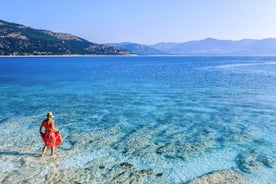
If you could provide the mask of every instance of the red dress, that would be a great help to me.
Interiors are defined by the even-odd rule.
[[[41,133],[41,137],[43,141],[48,148],[53,148],[58,146],[62,143],[62,139],[59,131],[57,131],[53,130],[54,124],[54,122],[53,121],[49,121],[49,122],[46,120],[45,119],[42,123],[42,127],[43,125],[45,129],[45,133]]]

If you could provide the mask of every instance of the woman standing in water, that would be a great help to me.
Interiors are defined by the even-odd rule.
[[[45,145],[42,150],[41,156],[43,157],[45,155],[47,148],[51,148],[51,155],[54,156],[54,148],[58,146],[62,143],[62,139],[59,130],[58,130],[54,127],[54,123],[53,119],[54,117],[52,113],[53,112],[48,112],[47,117],[41,124],[40,129],[40,134],[42,139],[45,144]],[[42,132],[43,126],[45,130],[44,133]]]

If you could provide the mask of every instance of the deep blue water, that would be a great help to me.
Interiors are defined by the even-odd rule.
[[[166,183],[182,183],[209,172],[228,169],[240,172],[252,183],[275,183],[276,141],[276,57],[184,57],[180,56],[170,57],[151,57],[28,57],[0,58],[0,157],[3,161],[0,166],[7,168],[0,172],[0,181],[13,181],[25,180],[33,183],[34,178],[27,175],[36,171],[34,176],[43,177],[51,172],[54,167],[58,177],[69,169],[79,168],[79,173],[85,173],[87,168],[105,168],[91,171],[95,182],[118,182],[116,167],[122,163],[132,164],[134,171],[152,169],[144,179],[144,183],[156,183],[162,181]],[[65,142],[57,149],[58,159],[53,161],[47,158],[43,160],[32,155],[40,152],[43,145],[39,137],[38,128],[48,111],[53,111],[56,125],[60,130]],[[16,175],[22,176],[16,179]]]

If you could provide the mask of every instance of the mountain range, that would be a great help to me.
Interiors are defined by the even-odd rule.
[[[98,44],[90,42],[82,38],[66,33],[58,33],[47,30],[34,29],[23,25],[12,23],[0,20],[0,55],[125,55],[130,53],[125,50],[102,44]]]
[[[129,52],[138,54],[139,55],[204,55],[236,55],[247,56],[270,55],[276,55],[276,38],[269,38],[260,40],[252,39],[245,39],[237,41],[229,40],[220,40],[212,38],[207,38],[207,39],[196,41],[192,41],[180,43],[160,43],[152,45],[146,45],[126,42],[122,43],[118,43],[106,44],[109,45],[119,47],[129,51]]]
[[[276,38],[269,38],[260,40],[252,39],[245,39],[236,41],[230,40],[221,40],[213,38],[208,38],[203,40],[183,42],[184,43],[159,43],[150,45],[148,44],[143,44],[126,42],[120,43],[113,43],[99,44],[91,42],[74,35],[66,33],[58,33],[47,30],[36,29],[26,26],[20,24],[12,23],[0,20],[0,55],[128,55],[132,54],[137,55],[192,55],[207,56],[216,55],[220,56],[227,55],[234,56],[232,55],[250,56],[267,55],[276,56]]]
[[[116,47],[121,48],[128,51],[133,54],[142,55],[167,55],[168,53],[169,52],[158,50],[160,49],[156,49],[153,47],[141,44],[128,42],[124,42],[122,43],[107,43],[107,45]]]

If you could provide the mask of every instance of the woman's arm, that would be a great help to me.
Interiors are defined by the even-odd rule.
[[[59,130],[53,127],[52,129],[56,131],[60,131]]]
[[[39,131],[41,132],[39,133],[42,133],[43,123],[41,123]]]
[[[52,125],[52,129],[58,132],[59,130],[55,128],[55,125],[53,121]]]

